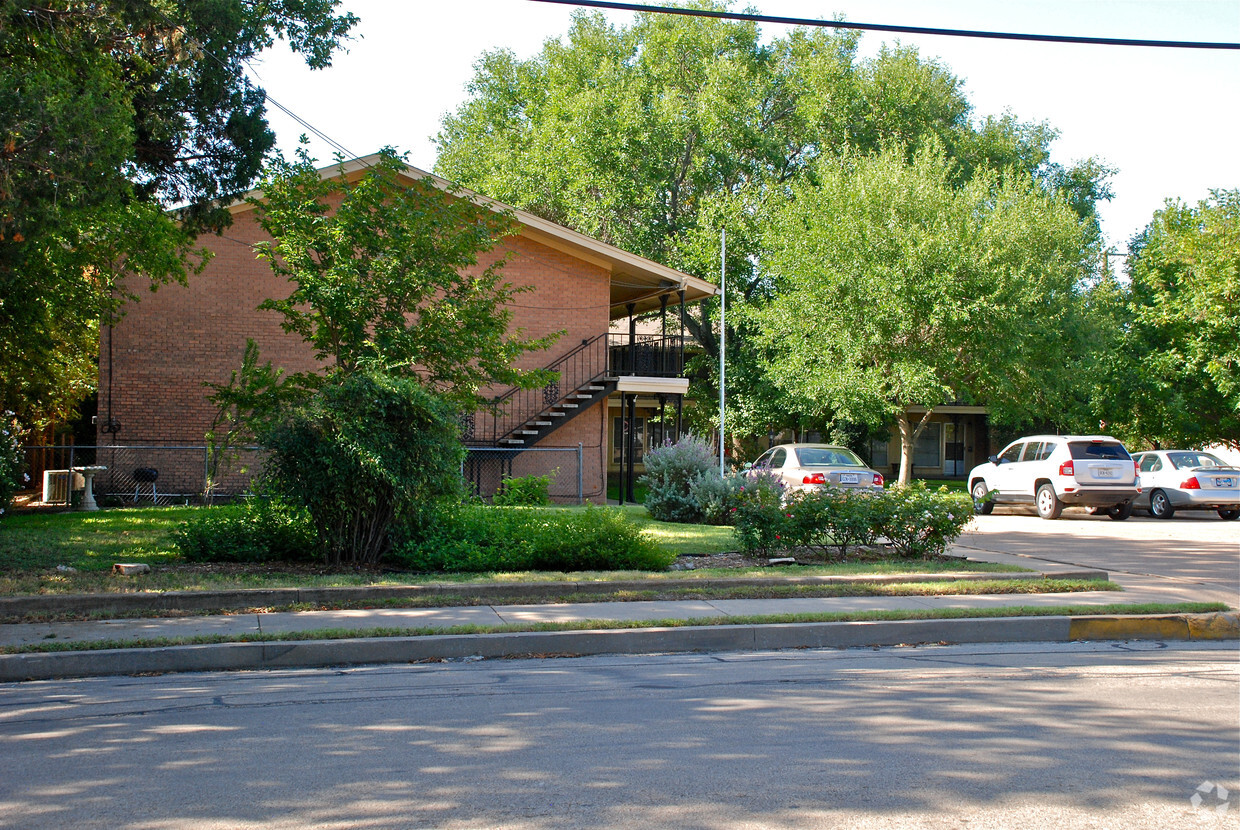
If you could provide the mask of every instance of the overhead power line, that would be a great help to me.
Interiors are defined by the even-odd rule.
[[[800,26],[926,35],[1076,44],[1193,49],[1240,50],[1240,42],[1215,42],[1181,41],[1036,34],[859,23],[830,20],[790,17],[617,2],[606,0],[532,0],[538,2],[610,10],[665,14]]]

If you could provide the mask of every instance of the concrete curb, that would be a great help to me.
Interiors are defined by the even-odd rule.
[[[297,604],[326,605],[373,602],[431,596],[451,596],[477,598],[550,598],[569,594],[651,590],[655,588],[706,588],[838,585],[873,583],[881,584],[944,581],[981,581],[993,579],[1077,579],[1106,581],[1109,575],[1105,571],[1075,570],[1047,572],[952,572],[937,574],[830,576],[798,576],[728,579],[681,579],[655,582],[640,580],[592,582],[579,581],[490,585],[464,585],[440,582],[426,585],[266,589],[243,589],[226,591],[51,595],[0,597],[0,619],[22,618],[28,615],[87,615],[95,613],[125,613],[143,611],[201,611],[285,607]]]
[[[61,678],[153,673],[323,667],[367,664],[421,662],[468,658],[532,657],[818,648],[841,648],[933,643],[1001,643],[1112,639],[1240,639],[1240,613],[1226,613],[1185,615],[969,618],[961,619],[668,627],[636,629],[512,633],[221,644],[68,652],[0,655],[0,682]]]

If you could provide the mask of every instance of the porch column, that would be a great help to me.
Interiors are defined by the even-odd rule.
[[[635,348],[636,336],[636,322],[634,314],[635,308],[635,303],[628,303],[626,306],[629,316],[629,324],[628,371],[628,375],[636,375],[636,352]]]
[[[665,377],[669,376],[667,369],[668,356],[666,324],[666,308],[669,296],[665,293],[660,295],[661,313],[660,363],[660,376]]]
[[[635,430],[635,413],[636,393],[632,393],[628,397],[627,411],[629,428],[626,442],[627,446],[625,452],[627,456],[628,476],[625,482],[627,500],[635,503],[634,480]]]

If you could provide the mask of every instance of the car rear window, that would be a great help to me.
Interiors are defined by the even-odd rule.
[[[1221,467],[1225,466],[1220,459],[1208,453],[1186,452],[1169,452],[1168,457],[1177,469]]]
[[[833,466],[864,467],[864,463],[860,458],[849,451],[841,449],[811,448],[801,448],[796,451],[801,467],[814,466]]]
[[[1130,460],[1130,456],[1123,446],[1117,442],[1069,442],[1070,453],[1073,459],[1095,459],[1118,460]]]

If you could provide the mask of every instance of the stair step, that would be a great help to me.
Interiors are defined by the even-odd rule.
[[[592,399],[593,396],[589,394],[575,394],[570,396],[571,398],[576,399],[582,399],[587,400]]]
[[[539,431],[535,430],[523,429],[521,430],[516,430],[513,434],[522,435],[537,435]]]
[[[547,417],[551,417],[560,418],[565,417],[566,413],[554,411],[549,411],[551,412],[546,413]]]
[[[522,445],[526,442],[522,439],[502,438],[499,443],[503,444]]]
[[[587,385],[589,386],[582,387],[580,391],[587,391],[594,392],[605,391],[606,387],[602,386],[594,385]]]
[[[526,427],[542,427],[549,426],[553,423],[550,421],[537,420],[533,421],[527,422]]]
[[[556,405],[557,407],[567,409],[574,409],[579,408],[579,404],[563,402]]]

